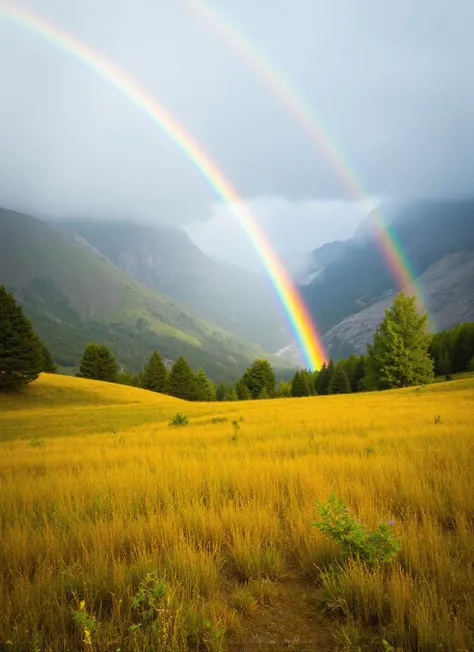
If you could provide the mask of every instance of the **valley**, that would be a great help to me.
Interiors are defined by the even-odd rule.
[[[134,650],[203,648],[212,652],[247,649],[334,650],[360,649],[377,652],[386,644],[397,650],[468,650],[472,645],[472,565],[474,494],[472,469],[474,414],[474,380],[470,378],[391,392],[236,403],[189,403],[143,390],[94,381],[43,374],[22,395],[0,396],[1,547],[0,552],[0,643],[12,650]],[[402,548],[392,563],[365,569],[341,556],[340,548],[310,524],[316,519],[316,500],[326,501],[331,491],[343,499],[351,516],[370,526],[391,521]],[[179,411],[190,418],[187,427],[169,427],[169,421]]]

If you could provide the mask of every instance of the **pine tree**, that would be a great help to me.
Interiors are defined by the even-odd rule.
[[[307,369],[303,369],[300,371],[300,375],[305,379],[308,390],[308,396],[316,394],[315,393],[315,378],[314,373]]]
[[[168,372],[160,355],[157,351],[154,351],[151,356],[148,365],[145,366],[142,382],[142,387],[145,389],[160,393],[166,393]]]
[[[287,398],[292,396],[292,386],[291,381],[287,382],[283,380],[281,380],[277,392],[277,396],[281,398]]]
[[[168,393],[172,396],[189,401],[196,400],[196,391],[194,374],[186,360],[181,355],[173,365],[170,372],[168,382]]]
[[[216,400],[219,401],[223,401],[225,400],[226,392],[226,386],[225,384],[221,382],[218,386],[216,392]]]
[[[385,311],[385,317],[375,333],[373,344],[368,346],[368,362],[367,377],[371,387],[382,389],[411,386],[430,382],[433,378],[433,361],[429,354],[430,337],[425,333],[428,315],[418,315],[415,304],[416,297],[408,297],[403,291],[395,297],[391,308]]]
[[[113,355],[106,345],[99,345],[91,342],[86,348],[81,359],[80,366],[79,376],[85,378],[110,382],[117,382],[118,367]]]
[[[363,390],[363,380],[366,374],[366,356],[360,356],[356,365],[351,381],[351,392],[358,392]]]
[[[474,353],[474,324],[466,323],[462,323],[455,330],[453,351],[452,354],[452,367],[454,372],[463,372],[468,370],[470,360]]]
[[[329,394],[345,394],[351,392],[351,388],[348,376],[346,371],[344,362],[341,361],[335,366],[329,389]]]
[[[316,390],[317,394],[322,395],[326,395],[329,393],[329,389],[334,371],[334,363],[332,359],[328,363],[330,364],[323,363],[316,380]]]
[[[206,375],[202,368],[198,368],[194,377],[196,393],[196,400],[203,402],[216,401],[216,388],[214,384]]]
[[[242,379],[247,386],[253,399],[257,398],[265,388],[269,396],[273,396],[275,391],[276,379],[274,371],[271,365],[267,360],[261,359],[256,359],[245,373]]]
[[[226,393],[224,399],[226,401],[239,401],[238,396],[236,388],[234,385],[229,385],[226,390]]]
[[[242,401],[251,399],[251,396],[250,391],[247,386],[243,380],[244,379],[240,379],[236,384],[236,390],[238,398],[238,399]]]
[[[439,356],[435,364],[435,370],[437,374],[442,375],[449,376],[452,372],[452,367],[450,357],[445,345],[439,352]]]
[[[35,334],[29,320],[24,313],[23,308],[15,302],[13,295],[1,284],[0,289],[0,392],[8,392],[19,391],[30,382],[36,379],[42,369],[43,357],[39,338]]]
[[[41,371],[48,373],[53,373],[51,374],[57,373],[57,368],[54,362],[51,354],[49,350],[43,342],[38,338],[38,340],[41,352],[42,362],[41,367]]]
[[[309,390],[306,376],[301,370],[297,370],[294,375],[291,382],[291,397],[302,397],[309,396]]]

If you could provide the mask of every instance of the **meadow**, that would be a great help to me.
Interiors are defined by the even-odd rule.
[[[43,374],[22,396],[0,397],[0,650],[50,652],[85,650],[96,651],[260,650],[365,651],[472,651],[474,645],[474,377],[392,392],[234,403],[192,404],[129,387]],[[338,546],[312,526],[316,499],[326,500],[332,491],[344,500],[349,512],[371,527],[390,520],[403,545],[393,562],[370,567],[342,558]],[[169,420],[179,411],[190,419],[185,427],[170,427]]]

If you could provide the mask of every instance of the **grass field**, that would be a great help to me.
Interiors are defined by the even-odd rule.
[[[395,392],[240,403],[190,404],[141,390],[66,377],[44,375],[22,396],[0,398],[0,650],[62,651],[227,650],[299,650],[472,651],[474,647],[474,378]],[[342,497],[352,513],[370,526],[393,519],[403,547],[392,564],[369,568],[342,559],[337,546],[312,527],[316,499],[326,500],[331,491]],[[190,417],[187,427],[171,428],[167,422],[178,411]]]

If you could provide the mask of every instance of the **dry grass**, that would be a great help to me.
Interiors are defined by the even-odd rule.
[[[63,650],[182,650],[188,646],[217,652],[233,641],[260,643],[259,623],[285,603],[285,620],[276,627],[290,646],[320,640],[319,650],[380,650],[383,638],[396,650],[472,651],[474,622],[474,400],[473,378],[419,389],[365,395],[220,404],[188,404],[140,390],[44,374],[23,397],[0,399],[0,643],[8,650],[58,651]],[[310,526],[316,498],[325,499],[334,490],[368,525],[395,517],[403,546],[396,562],[387,568],[366,569],[355,564],[344,564],[338,572],[320,570],[339,561],[337,548]],[[303,583],[313,609],[326,609],[323,621],[304,620],[300,608],[284,598]],[[161,578],[167,582],[160,599],[147,595],[139,605],[132,599]],[[187,428],[169,428],[168,420],[179,410],[191,419]],[[243,418],[236,442],[232,420]],[[227,417],[229,421],[211,422],[215,416]],[[329,630],[335,635],[324,648]]]

